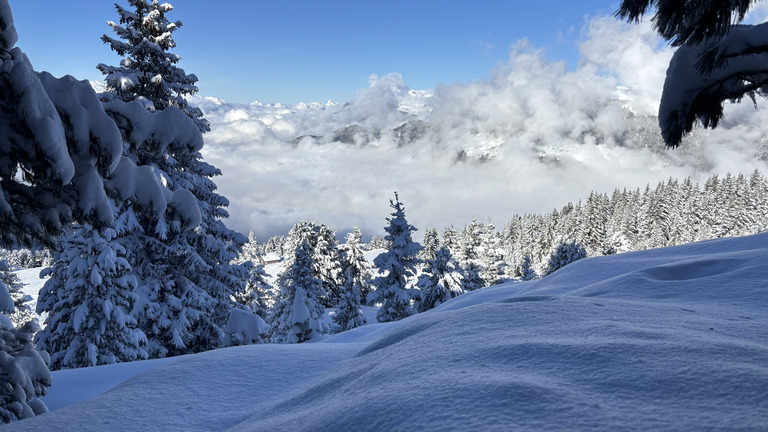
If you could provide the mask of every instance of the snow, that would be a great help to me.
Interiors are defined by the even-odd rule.
[[[12,16],[11,10],[7,0],[0,0],[0,17],[7,17],[7,20],[3,20],[2,25],[0,28],[0,45],[4,48],[9,48],[14,46],[18,39],[14,24],[11,18]]]
[[[768,344],[765,337],[768,326],[768,233],[755,236],[708,241],[684,246],[579,260],[542,279],[523,283],[508,283],[464,294],[430,311],[397,322],[366,325],[344,333],[295,345],[267,344],[235,347],[175,358],[56,372],[47,402],[51,413],[5,426],[6,430],[154,431],[187,430],[257,431],[388,430],[762,430],[768,422]]]
[[[225,345],[233,345],[233,335],[236,334],[239,341],[247,344],[258,343],[263,343],[262,336],[268,333],[268,324],[259,316],[249,312],[233,308],[230,312],[226,326],[224,330],[225,334]]]

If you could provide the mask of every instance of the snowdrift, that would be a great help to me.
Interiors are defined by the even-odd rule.
[[[550,430],[765,430],[768,419],[768,234],[741,238],[716,240],[678,247],[581,260],[540,281],[500,285],[460,296],[429,312],[396,323],[370,325],[314,343],[239,347],[172,359],[57,372],[51,394],[74,394],[93,374],[123,374],[125,381],[100,395],[38,417],[7,426],[7,430],[154,431],[189,430],[273,431]],[[130,378],[126,368],[145,369]]]

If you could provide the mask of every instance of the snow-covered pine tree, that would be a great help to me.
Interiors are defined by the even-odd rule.
[[[284,267],[286,270],[291,267],[295,258],[295,252],[302,242],[306,241],[310,247],[311,255],[314,255],[314,249],[316,248],[319,229],[318,225],[314,221],[310,222],[306,221],[301,221],[294,225],[289,232],[285,240],[284,249],[288,252],[284,258]]]
[[[465,287],[467,291],[472,291],[483,288],[487,285],[486,281],[482,278],[485,268],[482,264],[482,259],[484,252],[482,245],[482,238],[486,229],[484,225],[473,218],[471,223],[464,229],[461,236],[459,249],[460,253],[457,254],[457,260],[460,264],[463,270]]]
[[[336,309],[336,313],[333,317],[333,321],[339,326],[338,331],[341,332],[353,329],[366,323],[364,316],[360,307],[362,303],[362,294],[360,288],[356,284],[353,277],[347,275],[346,281],[342,287],[342,294]]]
[[[251,262],[255,264],[259,264],[261,262],[260,257],[263,255],[261,246],[255,236],[254,232],[251,230],[248,235],[248,239],[244,245],[243,245],[241,254],[237,259],[237,263]]]
[[[286,251],[285,247],[286,241],[286,236],[274,236],[269,239],[264,247],[264,253],[275,253],[282,257],[286,255]]]
[[[435,258],[427,262],[422,274],[419,278],[417,285],[420,290],[420,299],[418,305],[418,312],[424,312],[435,307],[465,292],[463,274],[460,267],[454,258],[453,258],[449,249],[445,247],[440,247],[435,254]]]
[[[185,97],[197,93],[198,89],[195,84],[199,79],[193,74],[188,74],[176,65],[182,57],[169,51],[177,46],[171,34],[182,26],[181,21],[170,22],[165,15],[174,8],[170,3],[161,3],[157,0],[128,0],[130,10],[114,4],[120,17],[119,24],[111,21],[107,23],[117,35],[118,40],[103,34],[102,41],[123,58],[118,67],[100,64],[96,67],[105,75],[106,91],[101,96],[104,101],[119,99],[127,102],[137,100],[152,110],[163,110],[171,105],[180,109],[191,118],[202,132],[210,131],[209,122],[203,118],[202,110],[189,106]]]
[[[318,334],[327,333],[327,328],[322,320],[325,309],[319,302],[318,297],[322,289],[322,282],[315,276],[314,265],[311,255],[312,248],[307,241],[303,240],[296,248],[291,265],[278,279],[279,298],[270,316],[271,334],[272,341],[276,343],[300,343],[308,340]]]
[[[361,245],[362,239],[362,233],[358,227],[354,227],[352,232],[347,235],[345,244],[340,245],[343,276],[345,280],[344,286],[342,288],[342,297],[350,284],[357,287],[360,292],[361,298],[360,300],[361,304],[367,304],[367,296],[373,289],[371,283],[373,276],[372,270],[370,265],[366,259]]]
[[[86,221],[98,226],[106,226],[113,221],[112,208],[105,189],[110,187],[129,189],[141,181],[135,169],[122,158],[122,142],[119,131],[104,111],[90,85],[68,76],[56,79],[47,73],[36,73],[24,53],[15,45],[18,39],[8,1],[0,0],[0,120],[3,138],[0,152],[0,246],[11,247],[54,244],[63,227],[74,221]],[[0,318],[0,418],[6,422],[32,416],[47,411],[40,399],[52,381],[46,365],[48,356],[34,349],[31,336],[36,330],[31,322],[16,330],[3,314]],[[13,303],[4,284],[0,284],[1,310],[12,313]],[[140,198],[161,197],[162,189],[157,185],[153,188],[134,189]],[[156,219],[162,219],[167,201],[158,199],[153,208]]]
[[[460,242],[460,233],[452,226],[448,226],[443,229],[443,246],[447,247],[451,252],[455,258],[461,251]]]
[[[221,174],[220,170],[204,162],[200,153],[202,142],[200,133],[210,130],[199,109],[190,107],[184,97],[197,92],[195,75],[188,75],[176,65],[180,57],[167,51],[176,46],[170,34],[181,26],[180,22],[170,23],[164,16],[173,8],[170,4],[144,0],[129,0],[132,11],[116,5],[122,26],[114,23],[109,24],[122,40],[103,38],[118,54],[125,56],[120,67],[98,66],[106,76],[107,91],[101,98],[106,101],[107,111],[121,128],[126,142],[126,152],[137,164],[149,166],[173,194],[184,192],[191,194],[201,217],[195,229],[178,225],[150,226],[145,219],[136,235],[146,237],[140,241],[130,240],[125,245],[135,245],[147,251],[129,251],[128,256],[139,279],[139,292],[145,298],[137,303],[134,314],[150,341],[149,351],[152,357],[204,351],[221,345],[222,330],[234,305],[232,296],[241,291],[248,276],[246,268],[232,262],[240,253],[245,237],[227,228],[221,220],[229,217],[225,209],[229,201],[215,192],[217,188],[212,178]],[[124,102],[135,100],[147,102],[143,106],[149,110],[172,114],[177,109],[185,114],[186,122],[179,119],[173,122],[174,130],[186,133],[186,139],[175,139],[161,146],[132,136],[142,124]],[[142,263],[152,263],[153,268],[149,268]],[[135,263],[132,256],[140,256]]]
[[[319,225],[314,222],[303,221],[296,224],[289,232],[285,247],[294,251],[303,241],[307,241],[310,247],[314,268],[315,276],[322,281],[322,290],[318,300],[326,307],[333,307],[337,304],[340,297],[340,286],[344,283],[342,275],[341,260],[339,252],[336,246],[335,233],[327,226],[323,224]],[[290,267],[294,258],[293,254],[289,254],[284,261],[285,268]]]
[[[521,264],[518,269],[516,277],[517,276],[523,281],[529,281],[538,278],[538,275],[535,271],[532,266],[531,260],[529,255],[525,255]]]
[[[361,246],[362,233],[358,227],[354,227],[352,232],[347,235],[345,244],[340,245],[344,283],[341,287],[341,297],[336,309],[336,315],[332,318],[339,325],[339,331],[346,331],[364,324],[365,320],[360,307],[365,301],[372,288],[371,286],[372,272],[368,263],[364,256]]]
[[[16,274],[4,259],[0,263],[0,279],[7,289],[10,296],[14,304],[14,311],[8,316],[15,328],[20,328],[30,321],[35,321],[35,324],[38,324],[31,308],[27,303],[33,299],[22,291],[23,285]]]
[[[369,304],[381,304],[377,317],[378,322],[387,322],[399,320],[414,314],[411,304],[412,297],[409,291],[417,272],[417,267],[420,263],[417,257],[421,247],[419,243],[412,240],[412,235],[417,229],[406,221],[404,209],[397,193],[395,193],[395,201],[390,200],[390,207],[394,210],[390,218],[386,218],[389,223],[384,229],[387,233],[384,240],[391,244],[391,249],[375,258],[374,263],[380,275],[373,279],[374,291],[368,295]]]
[[[0,421],[7,423],[35,416],[48,412],[47,406],[39,399],[46,394],[47,389],[52,383],[52,376],[47,365],[49,359],[47,353],[37,351],[32,342],[32,336],[37,329],[35,322],[29,322],[18,329],[13,326],[10,320],[5,314],[13,311],[13,302],[3,285],[0,289],[0,334],[0,390]],[[0,8],[4,7],[0,2]]]
[[[606,195],[592,192],[587,199],[585,206],[586,216],[582,229],[585,249],[590,253],[595,254],[602,254],[607,247],[609,238],[606,228],[609,218],[609,203]]]
[[[66,239],[53,267],[43,271],[40,276],[51,276],[41,290],[37,308],[38,314],[47,313],[44,329],[37,333],[35,340],[38,349],[50,353],[52,370],[102,365],[147,358],[143,346],[146,342],[145,335],[135,327],[137,322],[127,314],[132,309],[135,298],[133,290],[137,284],[135,278],[129,274],[131,267],[124,258],[125,250],[120,244],[114,241],[115,231],[108,227],[103,232],[87,224],[80,227]]]
[[[322,282],[323,286],[323,295],[319,298],[324,307],[335,307],[339,302],[343,292],[342,286],[345,282],[345,278],[343,274],[341,256],[335,237],[336,233],[324,224],[319,227],[317,238],[317,243],[312,256],[315,263],[315,268],[316,274]]]
[[[39,353],[32,343],[32,336],[38,329],[38,322],[31,318],[31,312],[26,303],[26,296],[20,291],[21,285],[14,273],[10,271],[5,261],[0,261],[0,266],[4,268],[0,282],[0,385],[0,421],[7,423],[47,412],[47,408],[39,397],[45,395],[47,387],[51,386],[52,378],[47,366],[49,359],[47,353]]]
[[[269,311],[273,306],[275,301],[275,295],[273,287],[267,280],[268,276],[264,269],[264,265],[256,263],[247,262],[243,264],[248,270],[248,277],[243,291],[237,292],[234,295],[236,302],[263,319],[267,318]]]
[[[560,243],[550,257],[545,271],[544,276],[550,275],[559,269],[571,263],[583,258],[587,258],[587,251],[579,243],[571,242]]]
[[[419,254],[419,258],[422,262],[426,263],[431,260],[435,259],[435,255],[437,251],[440,247],[439,235],[437,229],[433,228],[425,231],[423,240],[422,245],[423,246],[422,250]]]
[[[377,249],[383,249],[388,250],[391,245],[382,237],[374,235],[369,242],[365,248],[369,251]]]
[[[481,266],[480,279],[483,280],[486,286],[496,285],[505,281],[507,277],[508,266],[503,248],[500,234],[496,231],[495,226],[490,222],[485,228],[481,236],[481,254],[479,258],[480,268]]]

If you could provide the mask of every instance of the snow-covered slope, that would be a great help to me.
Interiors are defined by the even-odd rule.
[[[370,325],[314,343],[298,345],[264,345],[233,348],[150,363],[144,362],[55,373],[51,395],[77,393],[79,386],[97,375],[121,374],[144,363],[148,367],[100,396],[65,407],[42,416],[5,427],[9,430],[150,430],[313,431],[506,430],[764,430],[768,422],[768,234],[577,261],[543,280],[497,286],[463,295],[431,311],[396,323]]]

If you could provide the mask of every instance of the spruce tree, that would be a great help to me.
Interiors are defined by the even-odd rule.
[[[353,278],[348,275],[346,281],[342,288],[342,296],[336,308],[336,313],[333,317],[333,321],[338,325],[338,331],[343,332],[360,326],[366,323],[364,316],[360,307],[362,303],[362,294],[360,289],[355,282]]]
[[[538,275],[533,268],[530,257],[529,255],[524,255],[523,261],[519,267],[517,272],[517,276],[523,281],[529,281],[538,278]]]
[[[341,286],[344,282],[342,274],[340,253],[336,246],[335,233],[327,226],[323,224],[319,225],[314,222],[303,221],[296,224],[289,232],[285,247],[293,251],[304,241],[308,242],[311,252],[311,256],[314,264],[314,274],[322,283],[321,293],[319,297],[320,302],[326,307],[334,307],[339,301],[341,294]],[[284,262],[285,268],[291,267],[294,256],[288,255]]]
[[[440,243],[438,234],[437,229],[431,228],[433,229],[426,229],[423,240],[423,246],[422,250],[419,254],[419,259],[426,263],[431,260],[435,259],[435,255],[437,251],[440,247]]]
[[[318,298],[322,288],[322,281],[314,275],[314,264],[311,254],[312,248],[305,239],[296,247],[291,265],[278,279],[279,298],[270,316],[271,334],[272,341],[276,343],[300,343],[308,340],[318,334],[327,333],[327,329],[322,320],[325,309],[319,302]]]
[[[37,320],[34,315],[32,310],[27,303],[33,299],[22,291],[23,285],[14,271],[10,267],[6,261],[2,260],[0,263],[0,279],[7,289],[10,296],[13,301],[14,307],[14,311],[8,315],[15,328],[20,328],[29,322],[34,322],[37,326]]]
[[[464,278],[460,267],[456,261],[452,256],[449,249],[445,247],[440,247],[435,254],[435,258],[427,262],[427,264],[422,274],[419,278],[417,285],[420,290],[420,299],[418,307],[418,312],[424,312],[437,306],[465,292],[464,285]]]
[[[361,304],[367,304],[367,297],[373,289],[371,283],[373,276],[371,267],[365,256],[361,245],[362,237],[362,233],[358,227],[354,227],[352,232],[347,235],[345,244],[340,245],[342,267],[342,271],[345,282],[342,288],[342,297],[350,285],[356,287],[360,292],[361,298],[360,300]]]
[[[132,312],[150,341],[150,355],[156,357],[203,351],[221,346],[222,330],[234,305],[233,296],[242,291],[249,272],[243,266],[233,263],[246,240],[243,236],[227,228],[221,220],[229,217],[225,207],[230,204],[226,198],[216,193],[217,188],[212,178],[221,174],[220,170],[203,161],[200,152],[202,145],[200,133],[210,130],[199,109],[190,107],[184,97],[198,91],[194,84],[198,79],[175,66],[180,57],[168,51],[175,47],[171,34],[181,26],[181,22],[170,23],[164,15],[173,9],[170,4],[144,0],[129,0],[132,10],[116,5],[121,24],[108,23],[122,40],[103,37],[113,50],[125,57],[118,68],[99,64],[99,68],[106,75],[107,91],[101,98],[106,101],[107,111],[121,128],[126,141],[125,152],[138,164],[152,167],[157,176],[173,194],[189,193],[201,217],[195,227],[176,224],[165,226],[152,226],[153,221],[138,217],[140,228],[126,234],[129,259],[139,280],[138,292],[142,297]],[[174,127],[186,132],[188,140],[179,139],[160,147],[132,136],[135,114],[119,103],[143,100],[145,109],[164,113],[179,109],[187,116],[187,122],[174,119]]]
[[[6,314],[13,311],[13,302],[3,285],[0,289],[0,334],[0,400],[0,421],[7,423],[35,416],[48,412],[47,406],[39,399],[46,394],[47,389],[52,383],[52,376],[47,366],[49,359],[47,353],[36,350],[32,342],[32,336],[37,329],[35,322],[30,322],[18,328],[14,327]],[[0,2],[0,8],[4,7]]]
[[[264,253],[275,253],[281,257],[286,255],[285,243],[286,244],[286,236],[274,236],[269,239],[264,247]]]
[[[267,279],[268,275],[264,269],[264,265],[247,262],[243,264],[248,270],[248,276],[243,291],[236,292],[234,295],[236,302],[246,309],[259,316],[263,319],[267,318],[269,311],[273,306],[275,301],[275,294],[273,288]]]
[[[258,265],[261,261],[260,258],[263,254],[262,249],[252,230],[248,234],[248,239],[244,245],[243,245],[241,253],[237,259],[238,263],[251,262]]]
[[[38,349],[47,351],[51,356],[51,369],[75,368],[143,359],[148,357],[142,346],[147,343],[144,334],[135,328],[137,322],[127,314],[132,309],[135,298],[133,290],[136,286],[136,279],[129,273],[132,269],[124,257],[125,249],[114,240],[115,232],[109,227],[102,232],[87,224],[80,227],[66,239],[53,267],[43,271],[42,276],[51,276],[41,291],[36,312],[47,314],[44,329],[37,333],[35,339]]]
[[[384,238],[374,235],[371,239],[366,248],[369,251],[380,249],[388,250],[391,246]]]
[[[343,293],[343,286],[345,282],[345,278],[343,272],[340,252],[337,246],[337,242],[335,238],[335,232],[325,225],[321,225],[318,232],[317,241],[312,257],[315,262],[315,268],[316,274],[323,284],[323,293],[320,299],[321,303],[326,307],[335,307],[339,302]]]
[[[583,258],[587,258],[587,253],[583,246],[578,243],[572,242],[560,243],[550,257],[545,271],[544,276],[550,275],[559,269],[571,263]]]
[[[480,238],[481,244],[479,261],[481,269],[480,274],[480,278],[486,286],[496,285],[505,281],[507,276],[507,265],[505,254],[501,244],[501,238],[494,225],[490,223],[485,227]]]
[[[352,232],[348,234],[346,243],[340,246],[341,253],[344,283],[341,287],[341,296],[333,319],[338,325],[341,332],[366,324],[360,307],[365,301],[371,290],[371,284],[372,272],[360,246],[362,235],[359,227],[354,227]]]
[[[377,314],[377,321],[382,322],[396,321],[412,315],[414,311],[411,306],[412,296],[410,292],[417,270],[419,263],[417,256],[422,247],[419,243],[412,240],[411,234],[417,230],[414,226],[409,224],[406,219],[403,205],[399,200],[398,194],[395,192],[395,201],[390,200],[390,207],[394,210],[391,218],[387,218],[389,224],[384,228],[387,234],[384,239],[391,244],[389,251],[381,254],[373,261],[380,274],[372,280],[375,290],[368,297],[369,304],[381,304],[380,308]]]
[[[52,246],[64,227],[73,222],[88,222],[101,227],[109,225],[114,220],[107,191],[112,188],[129,188],[137,184],[136,171],[123,164],[121,134],[104,111],[90,85],[68,76],[56,78],[47,73],[36,73],[26,55],[15,45],[18,39],[8,1],[0,0],[0,120],[2,124],[3,144],[0,148],[0,247],[18,247],[38,245]],[[0,318],[0,419],[6,422],[29,417],[47,411],[40,398],[51,383],[51,376],[46,365],[49,356],[34,349],[31,336],[37,329],[32,321],[16,329],[4,313]],[[5,284],[0,284],[0,311],[13,315],[14,305]],[[156,218],[162,219],[166,202],[158,202],[154,209]],[[161,193],[160,186],[141,190],[138,197],[146,197],[153,192]]]
[[[443,233],[443,246],[447,247],[451,252],[454,257],[458,256],[461,252],[460,241],[460,233],[453,226],[449,226],[444,228]]]
[[[458,260],[463,270],[465,281],[465,286],[468,291],[472,291],[483,288],[487,285],[486,281],[482,278],[485,268],[482,263],[484,251],[482,245],[482,239],[485,232],[485,226],[474,218],[471,223],[463,230],[460,241]]]
[[[118,23],[111,21],[107,23],[117,35],[117,39],[102,35],[102,41],[123,58],[118,67],[100,64],[96,67],[105,75],[106,91],[101,96],[104,101],[117,99],[128,102],[138,100],[151,110],[163,110],[171,105],[180,109],[191,118],[202,132],[210,131],[209,122],[203,118],[202,110],[189,106],[185,97],[197,93],[198,89],[195,84],[198,80],[194,74],[188,74],[176,65],[182,57],[169,51],[177,46],[171,34],[183,26],[181,21],[170,22],[165,15],[174,8],[170,3],[161,3],[157,0],[128,0],[129,10],[115,3],[116,9],[120,18]]]

